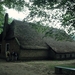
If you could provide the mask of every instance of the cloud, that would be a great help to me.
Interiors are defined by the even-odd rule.
[[[17,10],[13,9],[8,9],[7,7],[3,7],[6,9],[6,13],[8,13],[10,18],[16,19],[19,20],[23,20],[29,13],[29,11],[26,7],[25,11],[19,12]]]

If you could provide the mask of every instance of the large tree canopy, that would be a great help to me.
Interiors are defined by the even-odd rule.
[[[25,0],[1,0],[0,3],[0,10],[3,10],[3,5],[4,5],[9,8],[14,8],[19,11],[23,9],[25,6],[28,7],[31,12],[30,11],[30,15],[25,19],[30,18],[32,17],[33,19],[35,15],[35,17],[40,17],[40,15],[43,19],[45,16],[46,20],[49,20],[50,22],[50,17],[53,18],[56,18],[54,19],[58,18],[57,15],[58,14],[60,13],[58,13],[55,15],[54,15],[51,17],[50,12],[49,10],[58,9],[60,9],[64,11],[65,10],[66,10],[66,14],[65,15],[67,16],[64,16],[64,13],[62,17],[63,17],[63,21],[61,21],[65,24],[70,22],[72,22],[70,21],[75,22],[73,21],[74,19],[75,13],[74,15],[75,7],[75,1],[73,0],[29,0],[29,2],[28,2]],[[0,13],[4,13],[2,12],[0,11]]]
[[[18,10],[22,10],[23,9],[25,4],[25,0],[1,0],[0,3],[0,5],[4,5],[9,8],[14,8]]]
[[[74,12],[75,12],[75,0],[30,0],[32,3],[29,8],[30,8],[30,10],[32,10],[30,14],[32,17],[33,15],[39,14],[39,16],[41,15],[42,16],[43,15],[43,16],[48,16],[49,17],[49,15],[46,14],[45,10],[49,11],[48,10],[53,10],[53,9],[62,9],[62,11],[66,11],[66,13],[65,14],[66,16],[64,16],[64,14],[62,16],[64,21],[63,23],[69,21],[68,24],[69,22],[73,22],[73,19],[74,19],[75,15]],[[69,21],[70,20],[70,21]],[[74,24],[74,23],[73,23]]]
[[[5,11],[4,6],[8,7],[9,9],[12,8],[17,9],[15,10],[21,11],[24,7],[25,5],[26,7],[26,3],[25,0],[0,0],[0,33],[2,31],[2,27],[4,22]],[[10,18],[9,21],[11,20]]]
[[[74,14],[75,10],[75,0],[30,0],[31,4],[29,4],[29,7],[28,5],[30,12],[31,10],[30,15],[27,15],[29,16],[25,19],[29,18],[30,20],[35,18],[36,17],[41,17],[41,20],[39,21],[44,21],[46,24],[46,21],[50,21],[48,22],[50,23],[52,19],[57,20],[57,18],[60,22],[61,21],[63,27],[64,25],[64,28],[67,28],[68,27],[67,31],[68,29],[68,32],[72,31],[75,27],[75,12]],[[55,13],[55,16],[53,12],[51,16],[50,12],[52,12],[55,10],[53,9],[57,9]],[[60,14],[61,13],[63,14]]]
[[[26,5],[27,7],[27,2],[24,0],[0,0],[0,26],[3,25],[4,22],[2,21],[4,21],[5,9],[4,7],[8,7],[9,9],[12,8],[17,10],[18,11],[22,11],[23,10]]]
[[[5,8],[3,7],[7,7],[10,8],[8,9],[13,8],[19,11],[23,10],[26,5],[27,7],[27,3],[26,0],[0,0],[0,34],[2,30],[2,26],[4,25],[4,20],[5,12]],[[11,20],[12,19],[9,19],[9,23]],[[14,12],[14,14],[15,14],[15,13]]]
[[[49,9],[52,8],[60,8],[60,7],[65,5],[69,2],[70,2],[74,3],[75,1],[75,0],[31,0],[29,1],[33,2],[34,7],[35,6],[42,7],[48,7]]]
[[[52,22],[51,21],[51,19],[57,20],[55,19],[57,19],[61,21],[63,26],[66,27],[67,26],[71,27],[70,30],[72,30],[72,26],[71,28],[72,25],[75,29],[75,12],[74,14],[75,10],[75,0],[29,0],[29,2],[26,0],[0,0],[0,17],[1,15],[0,22],[2,22],[3,24],[2,20],[3,21],[4,10],[3,6],[5,6],[9,8],[13,8],[19,11],[23,10],[25,7],[28,7],[30,11],[30,14],[24,19],[28,20],[31,19],[29,20],[34,19],[36,18],[34,17],[39,17],[42,19],[39,21],[42,21],[46,23],[46,21],[50,21],[48,23]],[[57,14],[53,14],[54,9],[58,9],[54,12]],[[58,13],[60,12],[63,14]],[[62,12],[66,11],[65,12],[65,13]],[[53,13],[50,13],[51,12]],[[0,24],[1,26],[1,23]]]

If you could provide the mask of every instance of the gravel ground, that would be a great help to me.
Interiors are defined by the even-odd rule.
[[[59,61],[42,61],[44,60],[40,61],[28,61],[24,62],[26,61],[11,62],[7,62],[3,60],[0,60],[0,75],[55,75],[54,72],[54,67],[58,65],[67,64],[72,64],[73,63],[74,65],[75,61],[75,60]]]

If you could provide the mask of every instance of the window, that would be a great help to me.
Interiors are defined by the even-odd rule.
[[[69,58],[70,58],[70,54],[66,54],[66,57]]]
[[[65,57],[64,53],[63,55],[62,53],[62,59],[66,58]]]
[[[62,57],[61,53],[60,55],[60,59]]]
[[[70,54],[70,57],[72,57],[72,54]]]
[[[0,54],[1,52],[1,43],[0,45]]]
[[[66,59],[66,55],[65,53],[65,57]]]
[[[65,57],[65,55],[64,54],[60,54],[60,59],[64,59]]]
[[[56,58],[59,59],[60,57],[60,55],[58,53]]]
[[[73,52],[72,57],[75,57],[75,54]]]
[[[9,47],[10,47],[8,42],[6,45],[6,51],[9,51]]]

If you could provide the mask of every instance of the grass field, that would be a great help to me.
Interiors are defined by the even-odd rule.
[[[59,65],[64,66],[68,66],[73,67],[74,66],[75,68],[75,60],[71,60],[57,61],[50,61],[52,60],[48,61],[43,61],[45,60],[37,61],[25,61],[11,62],[7,62],[3,60],[0,60],[0,75],[55,75],[54,72],[55,65],[56,66],[61,66]]]

